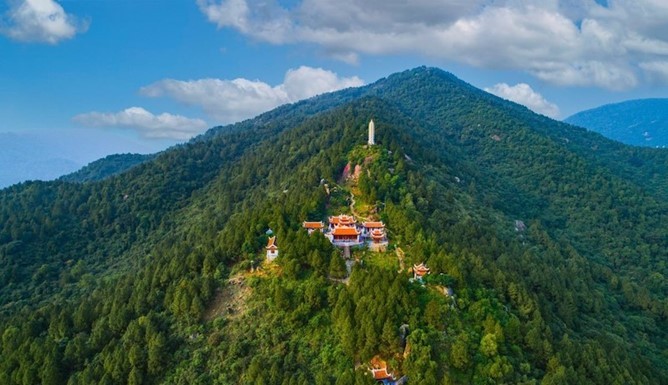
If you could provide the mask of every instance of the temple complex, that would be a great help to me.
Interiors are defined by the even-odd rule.
[[[303,227],[311,234],[315,231],[323,232],[328,239],[337,247],[344,247],[357,246],[367,244],[372,251],[384,251],[388,244],[388,240],[384,223],[377,221],[369,221],[359,224],[354,216],[343,214],[328,217],[328,225],[326,228],[323,222],[311,222],[307,221],[303,222]]]

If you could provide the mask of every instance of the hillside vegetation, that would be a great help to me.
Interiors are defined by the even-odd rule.
[[[58,179],[70,182],[80,182],[99,181],[124,172],[137,165],[153,159],[155,155],[129,154],[118,154],[110,155],[90,163],[79,170],[61,177]]]
[[[388,77],[368,86],[325,95],[283,107],[236,125],[215,128],[187,144],[169,150],[126,171],[98,182],[31,182],[0,190],[0,384],[374,384],[367,369],[373,357],[380,357],[396,375],[406,375],[410,384],[668,384],[668,356],[668,151],[624,146],[582,129],[551,120],[476,89],[440,69],[418,68]],[[386,253],[352,250],[357,262],[348,278],[340,252],[321,234],[308,235],[300,224],[349,210],[347,196],[352,190],[358,206],[386,223],[391,245]],[[424,285],[412,281],[407,269],[400,270],[399,254],[407,267],[424,261],[432,270]],[[281,256],[271,265],[261,265],[269,227],[275,233]],[[376,147],[364,148],[368,119],[376,121]],[[343,168],[359,165],[362,170],[355,182],[342,180]],[[455,296],[444,296],[443,286],[451,287]]]

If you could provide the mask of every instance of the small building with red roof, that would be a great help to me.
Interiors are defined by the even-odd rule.
[[[304,227],[307,231],[309,235],[313,233],[315,231],[323,232],[324,228],[324,224],[322,221],[316,222],[312,222],[304,221],[303,224],[303,229]]]
[[[278,257],[278,248],[276,244],[276,236],[275,236],[268,238],[268,243],[266,247],[266,256],[267,260],[271,262],[272,261]]]
[[[414,277],[412,277],[416,280],[422,280],[424,276],[425,276],[430,273],[430,269],[423,263],[418,264],[420,265],[413,265],[413,271]]]

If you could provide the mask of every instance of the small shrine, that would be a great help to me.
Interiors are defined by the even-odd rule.
[[[392,374],[388,373],[387,368],[381,368],[377,369],[371,369],[372,375],[375,381],[379,383],[386,384],[390,384],[394,383],[395,379]]]
[[[430,273],[430,269],[423,263],[418,264],[420,265],[413,265],[413,278],[416,280],[422,281],[424,276],[425,276]]]
[[[374,356],[371,360],[369,369],[371,373],[373,378],[377,383],[385,385],[403,385],[407,383],[407,377],[405,376],[397,380],[394,375],[395,374],[390,373],[387,367],[387,363],[378,356]]]
[[[276,244],[276,236],[275,236],[268,238],[268,243],[266,247],[266,257],[269,262],[270,262],[277,258],[278,256],[278,248]]]
[[[310,236],[314,231],[318,231],[322,233],[324,230],[324,224],[322,221],[316,222],[312,222],[304,221],[303,224],[303,228],[305,228]]]

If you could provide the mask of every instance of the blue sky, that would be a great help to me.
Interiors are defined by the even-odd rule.
[[[536,111],[560,119],[584,109],[632,98],[665,97],[668,83],[668,2],[661,0],[414,0],[410,2],[394,0],[290,0],[0,0],[0,132],[26,132],[80,138],[80,145],[96,149],[90,156],[123,151],[153,152],[197,134],[214,125],[225,124],[253,116],[278,105],[344,87],[365,84],[398,71],[421,65],[438,66],[474,85],[523,104]]]

